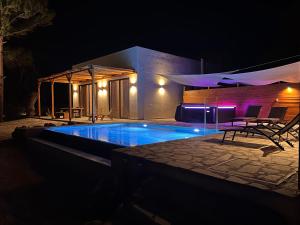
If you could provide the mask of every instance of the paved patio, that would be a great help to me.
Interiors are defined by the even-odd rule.
[[[117,151],[126,155],[138,157],[149,160],[153,162],[164,164],[172,167],[176,167],[202,174],[246,185],[249,185],[261,189],[272,191],[289,196],[294,197],[299,195],[297,184],[298,180],[298,157],[299,151],[297,142],[294,148],[285,145],[285,151],[282,151],[267,140],[259,137],[246,137],[240,134],[238,135],[233,143],[229,136],[228,139],[224,144],[219,143],[223,134],[218,134],[202,137],[145,145],[132,148],[118,149]]]

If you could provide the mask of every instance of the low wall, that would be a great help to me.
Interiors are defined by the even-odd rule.
[[[285,119],[288,120],[292,119],[299,112],[300,102],[300,84],[277,83],[279,84],[275,84],[260,86],[248,86],[244,87],[222,88],[212,89],[194,90],[184,91],[183,102],[186,103],[201,103],[225,105],[233,105],[237,107],[236,116],[243,116],[245,113],[249,105],[262,105],[262,108],[260,112],[260,117],[267,117],[269,113],[271,107],[288,107]]]

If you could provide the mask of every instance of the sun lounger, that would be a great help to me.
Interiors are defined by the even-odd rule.
[[[293,145],[290,141],[289,136],[290,132],[294,129],[295,126],[299,126],[300,113],[296,116],[289,122],[284,126],[279,129],[272,129],[268,128],[263,125],[254,126],[238,127],[233,127],[225,129],[220,130],[220,131],[224,131],[224,135],[222,140],[222,144],[223,143],[225,139],[228,132],[234,132],[233,135],[232,140],[234,140],[236,132],[240,132],[251,133],[263,136],[267,138],[271,141],[277,146],[281,149],[284,150],[284,148],[281,144],[281,142],[285,142],[291,146],[293,147]],[[286,138],[282,136],[286,134]]]
[[[261,107],[263,106],[252,105],[251,104],[248,108],[246,113],[244,117],[237,117],[233,118],[231,122],[232,122],[232,127],[234,124],[234,122],[241,121],[246,122],[246,126],[247,126],[249,122],[256,121],[254,120],[258,117]]]
[[[274,125],[280,122],[283,122],[284,120],[285,115],[287,110],[287,107],[272,107],[268,116],[269,117],[263,118],[262,117],[256,118],[255,122],[258,124],[261,124]]]

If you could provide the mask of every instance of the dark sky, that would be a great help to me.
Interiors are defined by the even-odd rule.
[[[289,1],[262,3],[255,3],[255,1],[238,1],[241,3],[231,3],[227,1],[218,2],[209,0],[205,1],[198,1],[198,5],[186,2],[165,4],[153,1],[140,1],[136,3],[125,1],[120,2],[116,1],[84,0],[80,1],[62,0],[49,0],[49,7],[57,13],[52,26],[39,29],[25,38],[13,42],[32,48],[40,72],[46,75],[50,73],[57,72],[70,68],[72,64],[137,45],[182,56],[198,59],[203,57],[210,62],[218,64],[222,67],[216,67],[217,70],[227,70],[245,67],[295,55],[300,54],[300,25],[299,1]]]

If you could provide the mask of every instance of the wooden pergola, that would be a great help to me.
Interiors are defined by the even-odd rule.
[[[59,73],[44,77],[38,79],[38,116],[41,117],[41,103],[40,92],[41,84],[45,82],[51,82],[51,117],[54,118],[54,83],[64,83],[69,84],[69,121],[71,122],[72,118],[71,114],[72,106],[72,84],[89,83],[92,85],[92,122],[95,123],[96,109],[95,101],[96,97],[96,90],[95,85],[98,80],[107,79],[112,79],[116,77],[120,77],[129,76],[135,73],[135,71],[131,69],[126,69],[120,68],[110,67],[95,65],[91,64],[86,66],[69,70]]]

